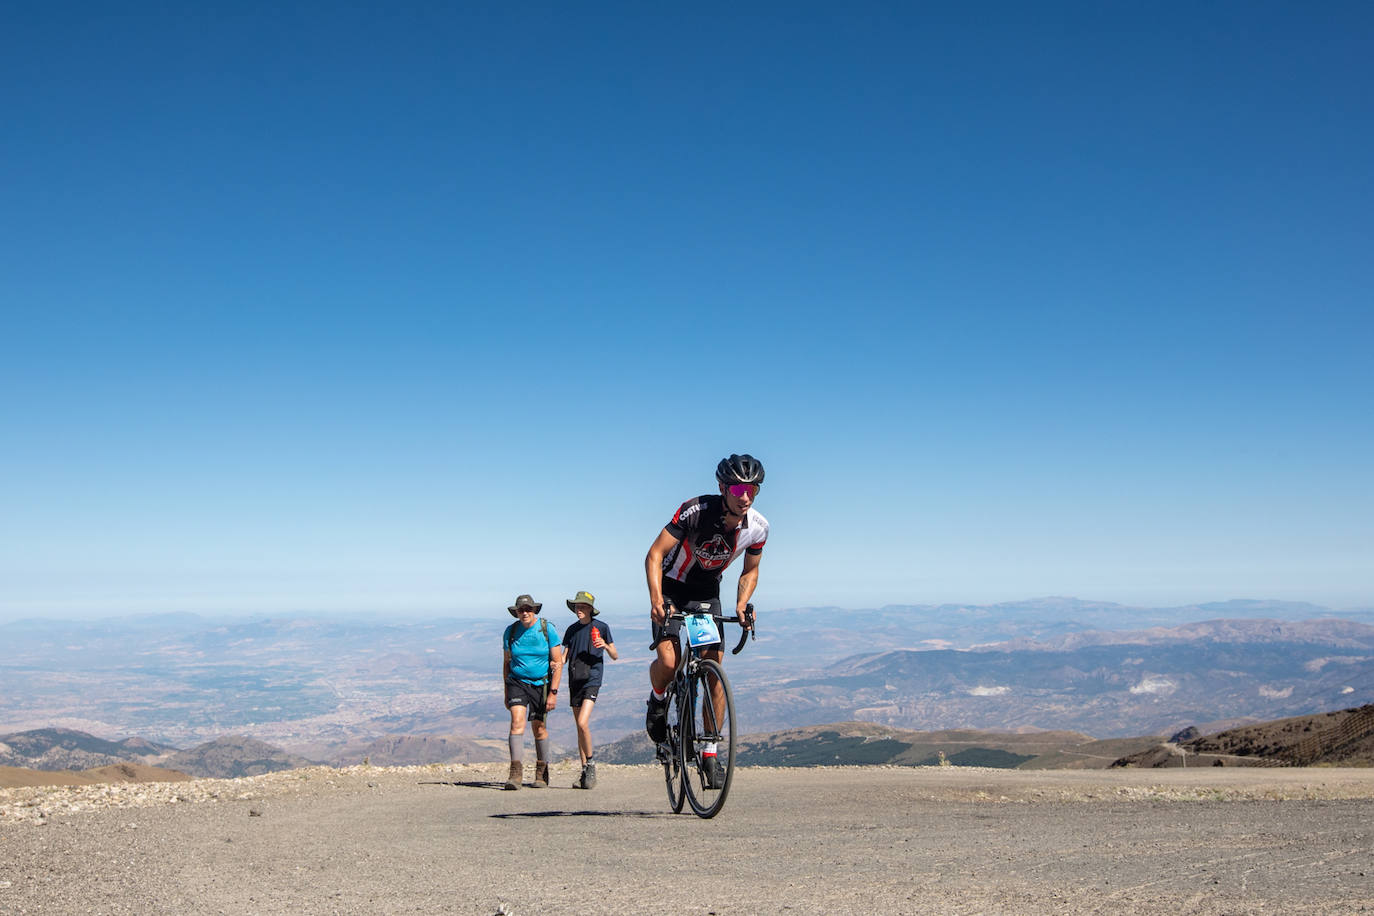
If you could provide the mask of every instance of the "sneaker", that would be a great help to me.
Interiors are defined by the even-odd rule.
[[[586,765],[584,764],[581,770],[579,777],[573,785],[573,788],[582,789],[586,788],[585,782],[586,780]]]
[[[521,761],[511,761],[508,778],[504,786],[505,790],[511,791],[520,790],[523,773],[523,766]]]
[[[647,702],[647,708],[645,724],[648,735],[651,741],[657,744],[664,742],[667,737],[667,709],[668,705],[666,697],[662,700],[657,700],[651,696]]]
[[[588,762],[584,768],[583,775],[583,788],[587,789],[591,789],[595,788],[596,782],[596,768],[594,762]]]
[[[706,789],[719,790],[723,788],[725,775],[724,770],[719,761],[718,755],[713,754],[709,755],[702,754],[701,764],[703,777]]]
[[[536,764],[534,780],[532,784],[534,788],[548,788],[548,763],[544,761],[537,761]]]

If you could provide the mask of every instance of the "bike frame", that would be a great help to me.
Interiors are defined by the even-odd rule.
[[[659,746],[658,757],[664,765],[670,803],[675,814],[680,812],[685,799],[690,799],[695,813],[704,818],[713,817],[722,808],[732,777],[734,764],[733,727],[734,720],[733,701],[728,680],[718,662],[703,657],[707,646],[692,646],[685,632],[680,631],[678,641],[678,663],[670,689],[671,715],[668,740]],[[725,719],[731,726],[726,770],[721,787],[709,787],[695,755],[687,746],[697,741],[693,734],[696,702],[692,685],[697,679],[706,689],[700,699],[704,726],[708,735],[719,732],[718,723],[722,722],[721,707],[725,707]],[[701,614],[721,622],[740,622],[740,615],[724,616],[719,613],[720,601],[690,602],[683,608],[672,607],[667,619],[685,621],[686,617]],[[749,639],[754,637],[753,607],[750,603],[745,613],[750,625],[744,629],[731,654],[738,654]],[[703,803],[688,781],[700,779],[702,790],[720,791],[711,803]],[[711,686],[713,681],[720,692],[719,698]]]

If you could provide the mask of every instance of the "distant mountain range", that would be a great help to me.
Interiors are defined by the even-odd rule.
[[[1174,608],[1139,608],[1067,598],[1046,598],[994,605],[908,605],[859,610],[804,608],[762,612],[758,638],[727,662],[744,725],[753,733],[856,720],[908,731],[1048,729],[1112,737],[1166,734],[1194,725],[1206,731],[1374,702],[1374,609],[1333,610],[1294,602],[1238,601]],[[500,636],[510,617],[501,608],[488,619],[393,623],[381,618],[274,618],[216,622],[187,614],[80,622],[27,620],[0,626],[0,728],[14,733],[58,726],[95,735],[145,735],[157,745],[192,748],[230,734],[250,737],[309,760],[336,761],[391,757],[420,761],[501,754],[508,719],[499,678]],[[609,664],[593,723],[596,739],[604,744],[642,730],[648,633],[644,615],[607,613],[622,661]],[[556,746],[574,747],[571,715],[560,709],[549,724]],[[572,618],[548,615],[560,632]]]
[[[1098,740],[1083,734],[1065,731],[1013,733],[962,729],[920,733],[862,722],[832,723],[739,737],[740,764],[773,766],[868,765],[905,766],[972,766],[1032,769],[1101,769],[1116,766],[1154,767],[1319,765],[1374,766],[1374,703],[1361,707],[1267,722],[1202,736],[1193,728],[1170,737],[1160,735]],[[64,783],[165,780],[189,776],[235,778],[313,764],[258,741],[231,735],[189,750],[116,761],[75,773],[58,765],[62,753],[91,754],[80,745],[114,748],[151,747],[137,739],[112,743],[67,730],[50,729],[0,737],[9,749],[0,768],[0,786],[44,784],[38,769],[67,771],[46,779]],[[500,749],[484,748],[462,740],[434,741],[415,736],[395,736],[372,746],[377,756],[337,761],[336,766],[367,762],[377,766],[482,762],[505,759]],[[653,763],[654,752],[644,734],[633,734],[598,749],[597,758],[606,763]]]
[[[42,770],[83,770],[131,761],[145,762],[163,757],[177,749],[140,738],[128,738],[117,741],[109,741],[77,730],[57,728],[50,728],[0,736],[0,766],[21,767]]]
[[[1105,737],[1172,732],[1190,725],[1216,725],[1340,708],[1357,701],[1374,700],[1374,627],[1343,621],[1293,623],[1225,620],[1113,634],[1091,631],[1044,641],[1022,641],[970,651],[899,649],[841,659],[812,676],[782,681],[759,697],[766,719],[797,722],[793,709],[810,702],[806,715],[867,720],[899,727],[942,727],[1071,729]]]
[[[236,778],[319,764],[345,766],[368,763],[388,766],[487,762],[505,759],[508,755],[506,742],[481,742],[454,736],[418,736],[398,735],[347,745],[329,759],[311,760],[247,736],[227,735],[182,751],[134,737],[112,742],[72,729],[52,728],[0,735],[0,766],[45,771],[88,771],[132,762],[176,771],[196,777]]]
[[[86,771],[132,763],[172,770],[192,776],[234,778],[311,765],[312,761],[244,736],[224,736],[185,751],[139,738],[111,742],[73,729],[49,728],[0,736],[0,766],[48,771]]]

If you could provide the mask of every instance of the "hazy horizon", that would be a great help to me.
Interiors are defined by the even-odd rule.
[[[153,620],[158,618],[188,616],[214,623],[233,623],[287,619],[355,620],[410,625],[442,620],[487,621],[505,622],[504,607],[489,609],[460,609],[424,611],[316,609],[283,609],[275,611],[160,610],[107,610],[99,613],[41,614],[0,613],[0,625],[26,621],[40,621],[81,623],[108,620]],[[891,602],[867,607],[846,607],[822,604],[775,607],[758,606],[765,614],[834,609],[838,614],[901,608],[965,607],[969,608],[1018,607],[1053,601],[1077,602],[1091,606],[1118,605],[1123,611],[1184,609],[1191,608],[1223,610],[1219,605],[1231,605],[1227,610],[1245,611],[1247,605],[1309,606],[1317,610],[1340,614],[1374,614],[1374,605],[1333,606],[1309,601],[1267,598],[1236,598],[1154,605],[1139,604],[1063,595],[1042,595],[996,602],[924,601]],[[626,621],[647,618],[647,602],[643,606],[624,609],[605,606],[608,619]],[[555,623],[560,621],[564,603],[560,598],[552,602],[545,601],[544,614],[553,611]]]

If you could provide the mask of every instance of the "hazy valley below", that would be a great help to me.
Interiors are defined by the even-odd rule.
[[[1042,732],[1075,733],[1087,741],[1170,735],[1193,726],[1203,735],[1250,723],[1359,707],[1374,702],[1374,614],[1279,602],[1235,602],[1179,608],[1134,608],[1068,599],[1043,599],[992,606],[896,606],[864,610],[821,608],[779,610],[761,614],[758,638],[728,662],[745,734],[769,734],[848,721],[902,731],[969,729],[1027,735]],[[76,622],[28,620],[0,624],[0,736],[60,726],[107,740],[138,739],[141,759],[165,759],[215,741],[260,741],[295,759],[346,765],[368,760],[401,764],[501,759],[507,720],[500,684],[500,635],[510,618],[393,623],[381,618],[269,618],[219,622],[188,614]],[[644,616],[607,613],[622,661],[609,664],[593,724],[598,744],[632,743],[641,732],[648,637]],[[574,747],[570,712],[560,707],[550,720],[554,742],[562,748]],[[560,632],[572,620],[545,606]]]

